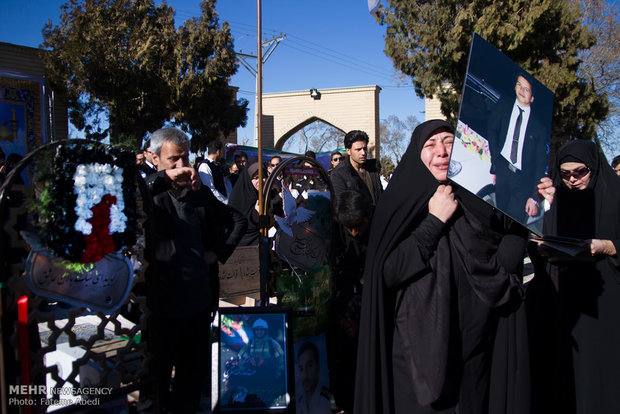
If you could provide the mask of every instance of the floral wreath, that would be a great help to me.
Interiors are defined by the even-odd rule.
[[[37,162],[35,180],[37,184],[36,199],[33,205],[33,212],[38,218],[34,223],[42,243],[51,255],[76,263],[91,263],[99,261],[107,254],[135,244],[137,231],[136,182],[137,169],[133,152],[124,148],[107,146],[96,143],[77,142],[59,145],[52,159]]]

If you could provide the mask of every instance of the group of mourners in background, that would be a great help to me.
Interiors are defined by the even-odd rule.
[[[384,191],[377,162],[368,158],[368,137],[363,131],[350,131],[344,137],[345,153],[332,153],[329,177],[334,190],[334,211],[338,229],[333,239],[335,255],[333,317],[334,325],[327,338],[333,357],[330,368],[332,390],[338,409],[348,413],[620,413],[620,265],[617,252],[620,242],[620,156],[614,159],[610,168],[594,142],[578,140],[568,142],[558,150],[548,175],[538,185],[539,202],[545,205],[544,235],[584,240],[585,253],[573,258],[531,241],[527,229],[447,178],[455,128],[443,120],[430,120],[416,127],[405,153]],[[185,149],[187,143],[157,132],[159,166],[148,173],[150,144],[146,147],[143,168],[156,198],[161,197],[161,189],[174,188],[181,200],[202,183],[226,208],[217,213],[234,224],[222,252],[213,245],[200,247],[214,252],[218,259],[226,259],[233,247],[259,243],[258,191],[259,168],[264,168],[264,178],[276,170],[282,158],[274,155],[264,167],[244,153],[235,154],[234,171],[223,162],[223,146],[218,141],[209,146],[207,157],[190,170],[189,165],[169,163],[174,173],[163,173],[161,147],[169,142]],[[196,219],[180,204],[165,197],[164,207],[176,217],[166,239],[181,237],[178,228],[189,228]],[[523,262],[527,254],[535,267],[535,276],[527,283],[523,282]],[[187,270],[189,275],[203,263],[216,275],[216,259],[202,258]],[[200,231],[185,242],[190,251],[200,239]],[[196,319],[207,319],[211,306],[196,311]]]

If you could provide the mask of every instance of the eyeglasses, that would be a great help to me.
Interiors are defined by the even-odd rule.
[[[578,180],[584,177],[589,173],[590,173],[590,169],[587,167],[582,167],[572,171],[560,170],[560,174],[563,180],[568,180],[572,177]]]
[[[341,161],[343,157],[334,157],[336,158],[332,158],[332,161],[336,161],[337,162]]]
[[[276,164],[270,163],[269,166],[274,167],[276,167],[280,164],[278,163],[274,163]]]

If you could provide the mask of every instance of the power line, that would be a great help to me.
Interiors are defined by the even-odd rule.
[[[301,37],[287,33],[287,41],[283,43],[283,47],[288,47],[303,53],[317,57],[330,62],[344,66],[350,69],[356,70],[370,75],[379,76],[385,79],[392,79],[393,73],[386,72],[384,68],[348,55],[312,41],[306,40]],[[228,21],[231,25],[231,32],[235,34],[238,33],[243,36],[253,36],[250,30],[254,27],[244,23],[233,21]],[[272,34],[276,35],[283,32],[271,29],[263,30],[263,35]]]
[[[280,34],[280,35],[262,43],[263,52],[262,57],[262,64],[264,64],[280,42],[286,38],[286,34]],[[247,69],[253,76],[257,77],[257,70],[245,59],[257,59],[257,56],[252,55],[239,52],[236,52],[239,63]]]
[[[360,64],[368,68],[379,71],[383,72],[386,68],[364,61],[360,61],[359,57],[353,57],[343,53],[339,51],[334,50],[314,42],[302,38],[294,35],[290,35],[291,38],[299,40],[303,44],[307,43],[310,46],[303,46],[315,50],[319,47],[321,51],[326,51],[328,55],[330,55],[342,60],[354,62],[357,64]]]
[[[287,33],[287,41],[282,43],[283,47],[287,47],[308,55],[312,56],[361,72],[386,79],[392,79],[393,73],[385,71],[385,68],[367,62],[347,55],[332,49],[327,48],[316,43],[305,40],[295,35],[291,35]],[[239,31],[231,29],[232,33],[240,33],[243,35],[248,35],[248,33],[243,31]],[[289,38],[293,38],[292,42]],[[294,40],[299,38],[299,41]]]
[[[393,81],[395,77],[395,72],[389,73],[382,67],[324,46],[320,44],[289,33],[286,33],[287,40],[282,43],[283,47],[291,49],[326,61],[353,70],[373,76],[379,77],[385,80]],[[246,36],[255,38],[254,25],[231,20],[224,20],[230,24],[230,29],[236,41]],[[413,89],[413,85],[387,84],[385,85],[379,85],[384,89]],[[198,17],[188,11],[180,9],[175,9],[176,16],[189,18]],[[280,36],[283,32],[276,30],[263,27],[262,35],[265,37],[269,35]]]
[[[327,55],[323,55],[316,53],[288,44],[283,44],[283,47],[289,48],[303,53],[307,55],[313,56],[332,63],[360,72],[365,73],[369,75],[387,78],[386,73],[379,73],[375,71],[370,71],[351,63],[344,61],[340,61],[331,57]]]
[[[238,89],[238,93],[244,95],[248,95],[255,96],[256,94],[256,92],[254,91],[250,91]]]

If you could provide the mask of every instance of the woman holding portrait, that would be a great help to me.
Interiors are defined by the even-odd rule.
[[[506,377],[517,378],[527,377],[527,370],[516,372],[514,360],[497,364],[491,359],[494,353],[506,356],[504,348],[509,341],[498,341],[502,344],[493,350],[493,342],[497,343],[497,325],[508,315],[515,315],[520,303],[522,258],[525,250],[526,233],[523,227],[504,218],[491,207],[464,189],[448,183],[447,176],[454,135],[452,126],[443,120],[430,120],[414,129],[411,141],[385,192],[379,200],[372,223],[365,267],[354,413],[487,413],[490,405],[501,405],[499,412],[526,411],[529,400],[523,382],[506,382]],[[524,355],[522,361],[527,362],[527,342],[508,356]],[[503,384],[503,396],[497,397],[491,387],[491,382]]]

